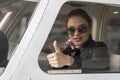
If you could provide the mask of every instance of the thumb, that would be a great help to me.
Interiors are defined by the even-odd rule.
[[[54,48],[56,53],[61,53],[61,49],[60,49],[56,40],[53,42],[53,46]]]

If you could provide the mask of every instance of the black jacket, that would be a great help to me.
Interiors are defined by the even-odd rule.
[[[101,67],[107,66],[105,67],[109,66],[109,60],[108,49],[105,43],[103,42],[96,42],[93,40],[91,39],[93,38],[89,38],[87,42],[78,48],[76,49],[75,47],[74,51],[71,47],[72,46],[67,46],[67,47],[63,52],[64,54],[72,56],[74,59],[74,63],[70,66],[68,67],[71,68],[92,68],[98,65],[101,65]],[[104,63],[101,63],[102,62]]]

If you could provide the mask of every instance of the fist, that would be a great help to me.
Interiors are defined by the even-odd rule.
[[[71,56],[67,55],[65,55],[59,47],[57,41],[55,41],[54,40],[53,45],[55,52],[51,53],[52,54],[47,55],[47,60],[48,58],[49,63],[52,67],[59,68],[64,66],[67,65],[69,66],[73,64],[74,60]]]

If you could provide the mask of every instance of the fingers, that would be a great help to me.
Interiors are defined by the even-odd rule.
[[[52,67],[56,67],[57,69],[58,65],[58,61],[55,53],[51,53],[53,54],[50,54],[47,56],[49,63]]]
[[[49,59],[54,57],[55,55],[55,53],[50,53],[52,54],[47,55],[48,60]]]
[[[52,67],[56,67],[56,68],[60,67],[60,66],[59,62],[55,59],[49,59],[49,63]]]
[[[50,63],[48,64],[58,64],[58,61],[52,60],[48,62]]]
[[[51,66],[55,68],[60,68],[59,64],[55,63],[51,64]]]
[[[60,67],[64,65],[63,60],[60,59],[64,59],[64,55],[58,45],[57,41],[55,41],[54,40],[53,45],[55,52],[48,55],[47,58],[49,62],[49,63],[52,67],[56,67],[56,68]]]
[[[53,61],[57,60],[56,54],[54,53],[50,54],[47,56],[48,61]]]
[[[53,46],[56,53],[61,53],[62,52],[58,45],[57,41],[56,40],[53,42]]]

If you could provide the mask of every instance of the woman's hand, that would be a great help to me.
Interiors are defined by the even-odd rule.
[[[52,67],[59,68],[65,66],[65,65],[70,66],[73,64],[74,60],[71,56],[67,55],[64,54],[59,47],[56,40],[55,42],[54,40],[53,45],[53,46],[55,50],[55,52],[48,55],[47,58],[49,62],[49,63]]]

